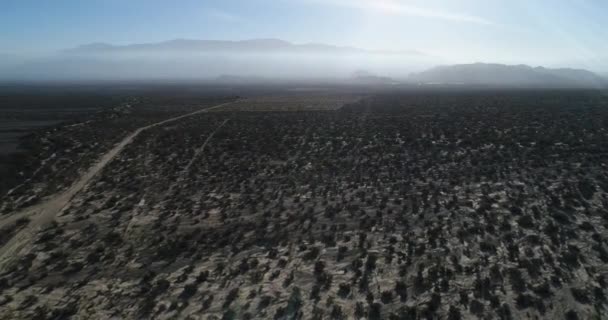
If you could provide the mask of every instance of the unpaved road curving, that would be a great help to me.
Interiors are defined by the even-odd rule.
[[[143,131],[188,117],[194,115],[207,112],[235,102],[232,101],[183,115],[168,119],[146,126],[137,129],[126,137],[119,143],[101,157],[101,159],[90,168],[75,181],[73,185],[66,190],[50,197],[46,199],[41,203],[21,210],[0,221],[0,228],[13,223],[20,218],[28,217],[30,221],[28,225],[10,239],[5,245],[0,248],[0,272],[4,272],[7,266],[12,259],[16,257],[20,250],[29,244],[38,228],[47,224],[54,220],[57,215],[66,207],[74,196],[79,192],[112,160]]]

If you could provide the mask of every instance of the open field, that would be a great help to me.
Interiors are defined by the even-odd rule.
[[[18,196],[4,197],[0,254],[13,253],[0,262],[0,319],[71,317],[89,318],[294,319],[517,319],[522,318],[579,319],[608,318],[608,192],[608,97],[598,92],[573,91],[396,92],[373,95],[360,99],[338,95],[321,99],[319,95],[264,95],[231,103],[230,98],[209,97],[193,114],[194,105],[160,113],[161,103],[150,109],[133,108],[97,125],[80,125],[79,140],[108,127],[113,140],[94,154],[107,161],[56,162],[55,172],[76,171],[75,178],[87,178],[47,222],[30,213],[23,197],[45,193],[51,201],[62,194],[34,192],[34,185],[25,185]],[[46,175],[43,180],[47,185],[69,185],[63,175]],[[94,134],[99,144],[107,137]],[[342,108],[329,108],[341,100]]]
[[[355,102],[363,97],[352,94],[350,95],[344,95],[312,93],[310,94],[299,94],[263,96],[250,98],[239,101],[214,110],[215,112],[238,111],[245,111],[249,112],[256,111],[321,111],[336,110],[347,104]]]
[[[20,111],[13,107],[5,107],[1,109],[5,116],[8,130],[15,130],[15,125],[43,119],[56,119],[48,122],[30,131],[11,135],[16,141],[10,141],[11,145],[20,142],[15,151],[0,156],[0,196],[3,200],[0,204],[0,212],[6,214],[18,208],[34,204],[44,197],[65,189],[84,171],[122,139],[137,128],[227,101],[235,101],[234,97],[202,94],[189,94],[168,92],[163,95],[157,93],[144,96],[125,96],[114,93],[94,94],[74,94],[65,96],[54,93],[49,97],[49,93],[28,95],[24,94],[6,94],[1,98],[8,104],[23,105]],[[86,106],[99,106],[98,110]],[[24,130],[29,128],[19,127]]]
[[[76,122],[118,102],[117,98],[112,96],[54,93],[27,94],[23,93],[9,93],[0,91],[0,156],[5,157],[20,150],[17,149],[21,138],[31,133],[39,131],[63,122]]]
[[[61,121],[31,121],[9,120],[2,120],[0,123],[0,155],[6,156],[17,152],[20,140],[24,136],[32,132],[58,124]]]

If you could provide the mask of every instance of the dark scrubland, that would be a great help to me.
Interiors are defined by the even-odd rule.
[[[606,168],[608,145],[608,97],[600,92],[570,91],[488,91],[480,92],[384,92],[332,111],[274,112],[221,111],[199,114],[143,132],[82,191],[53,223],[36,232],[33,244],[0,277],[0,318],[62,318],[317,319],[522,319],[600,319],[608,317],[608,241],[608,179]],[[123,122],[112,131],[133,128]]]
[[[36,159],[45,155],[39,150],[35,150],[42,147],[33,146],[47,130],[52,130],[63,123],[72,124],[87,118],[103,109],[119,104],[120,100],[115,97],[95,95],[88,95],[57,93],[38,93],[6,92],[0,91],[0,178],[0,194],[4,195],[11,188],[28,177],[28,167],[37,167],[41,159]]]
[[[41,198],[55,193],[69,186],[83,170],[89,167],[107,150],[137,128],[169,118],[235,99],[234,95],[230,96],[175,92],[149,93],[145,96],[121,94],[116,94],[115,90],[98,93],[63,92],[58,91],[28,93],[0,92],[0,124],[4,130],[0,131],[0,135],[10,136],[10,144],[17,146],[0,154],[0,197],[2,201],[0,212],[6,214],[23,207],[37,203]]]

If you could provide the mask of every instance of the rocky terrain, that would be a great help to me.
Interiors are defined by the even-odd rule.
[[[297,106],[322,106],[295,113],[289,96],[256,99],[251,113],[246,100],[141,131],[51,222],[32,227],[35,216],[2,222],[1,245],[22,232],[31,232],[31,242],[0,266],[0,319],[151,319],[547,319],[607,319],[608,235],[608,130],[608,97],[599,92],[573,91],[385,93],[354,101],[336,109],[333,104],[344,99],[326,99],[318,104],[298,101]],[[135,111],[119,130],[127,132],[148,123]],[[42,178],[47,185],[64,180],[63,172],[85,167],[57,164],[60,173]],[[6,217],[18,214],[13,197],[3,198]],[[94,126],[82,125],[83,132],[99,132]],[[259,107],[263,101],[273,101],[269,109]],[[27,186],[21,194],[32,194]]]

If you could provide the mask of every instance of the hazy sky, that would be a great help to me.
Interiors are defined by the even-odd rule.
[[[417,50],[441,57],[453,62],[472,62],[476,61],[570,66],[583,67],[603,71],[608,69],[608,0],[453,0],[447,1],[419,0],[182,0],[178,1],[156,0],[0,0],[0,53],[35,53],[48,52],[93,42],[104,42],[118,44],[153,42],[178,38],[238,40],[256,38],[278,38],[298,43],[317,42],[339,45],[347,45],[370,49],[397,50]]]

